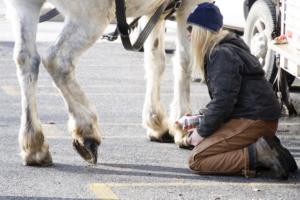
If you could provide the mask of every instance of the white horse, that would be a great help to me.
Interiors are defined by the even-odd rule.
[[[97,150],[102,138],[95,107],[90,104],[85,94],[78,84],[74,73],[77,62],[81,54],[95,43],[108,25],[115,17],[115,5],[114,0],[49,0],[65,17],[64,27],[54,45],[48,51],[47,55],[41,59],[36,49],[36,33],[41,8],[46,0],[5,0],[15,35],[14,61],[17,67],[17,73],[22,95],[22,112],[19,136],[19,142],[24,165],[30,165],[47,166],[53,164],[48,144],[43,134],[42,126],[37,114],[36,101],[36,87],[41,60],[64,99],[69,113],[69,129],[73,138],[73,145],[79,154],[87,161],[91,163],[97,163]],[[174,61],[174,97],[171,107],[170,117],[167,119],[166,113],[160,102],[160,81],[165,68],[164,37],[165,21],[162,16],[145,43],[145,66],[147,85],[145,101],[143,111],[143,124],[147,130],[147,134],[151,140],[163,142],[170,139],[169,132],[174,136],[175,143],[182,145],[184,134],[174,123],[180,116],[191,111],[190,106],[190,82],[191,72],[190,65],[189,44],[186,32],[186,18],[196,4],[205,0],[182,0],[182,6],[176,11],[177,29],[177,48]],[[126,13],[128,17],[145,16],[149,18],[165,0],[126,0]]]

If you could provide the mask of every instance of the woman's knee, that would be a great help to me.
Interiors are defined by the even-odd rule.
[[[200,154],[196,154],[192,153],[189,158],[188,161],[189,168],[194,171],[199,171],[197,172],[201,171],[201,163],[203,159],[201,155]]]

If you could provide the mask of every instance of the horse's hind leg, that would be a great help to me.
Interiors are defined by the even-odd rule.
[[[147,84],[145,101],[143,111],[143,125],[147,130],[147,134],[151,141],[166,142],[173,142],[173,138],[169,135],[168,128],[168,124],[166,114],[164,109],[160,101],[160,85],[162,76],[165,69],[165,48],[164,43],[165,21],[161,19],[157,24],[147,40],[145,44],[145,67]]]
[[[75,65],[80,55],[97,40],[109,22],[108,16],[103,13],[102,17],[97,18],[92,16],[74,16],[66,21],[64,28],[55,45],[49,49],[47,57],[43,61],[44,65],[54,81],[56,86],[63,96],[69,112],[69,129],[72,134],[73,140],[73,145],[76,151],[88,162],[93,163],[97,163],[97,150],[100,143],[100,129],[98,124],[98,120],[96,108],[90,104],[84,92],[78,83],[75,76]]]
[[[40,9],[44,1],[27,1],[25,2],[21,0],[7,0],[6,3],[12,21],[15,37],[14,59],[17,67],[17,74],[21,90],[22,106],[21,126],[19,133],[19,142],[21,150],[21,155],[23,159],[23,163],[26,165],[33,165],[46,166],[52,164],[52,159],[48,149],[49,149],[47,142],[46,142],[42,132],[42,127],[37,114],[36,101],[36,85],[38,77],[40,61],[40,58],[37,52],[35,43],[36,37],[37,26]]]

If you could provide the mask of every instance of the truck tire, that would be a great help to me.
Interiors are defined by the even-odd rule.
[[[246,20],[246,24],[244,34],[244,39],[250,48],[252,54],[256,56],[259,60],[263,67],[265,74],[267,80],[273,83],[275,78],[276,78],[277,68],[275,60],[275,54],[272,53],[268,47],[268,43],[272,40],[272,33],[276,27],[276,6],[269,0],[257,0],[253,5],[250,10],[249,14]]]

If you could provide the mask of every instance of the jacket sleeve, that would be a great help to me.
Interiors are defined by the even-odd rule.
[[[233,111],[234,107],[237,102],[238,95],[240,90],[242,78],[239,72],[240,67],[240,63],[236,55],[227,48],[223,47],[220,47],[212,53],[206,67],[207,73],[207,81],[210,86],[209,88],[211,93],[211,100],[207,106],[207,110],[200,124],[197,129],[198,133],[203,137],[206,137],[210,135],[217,129],[221,126],[221,124],[228,120],[230,116]]]

